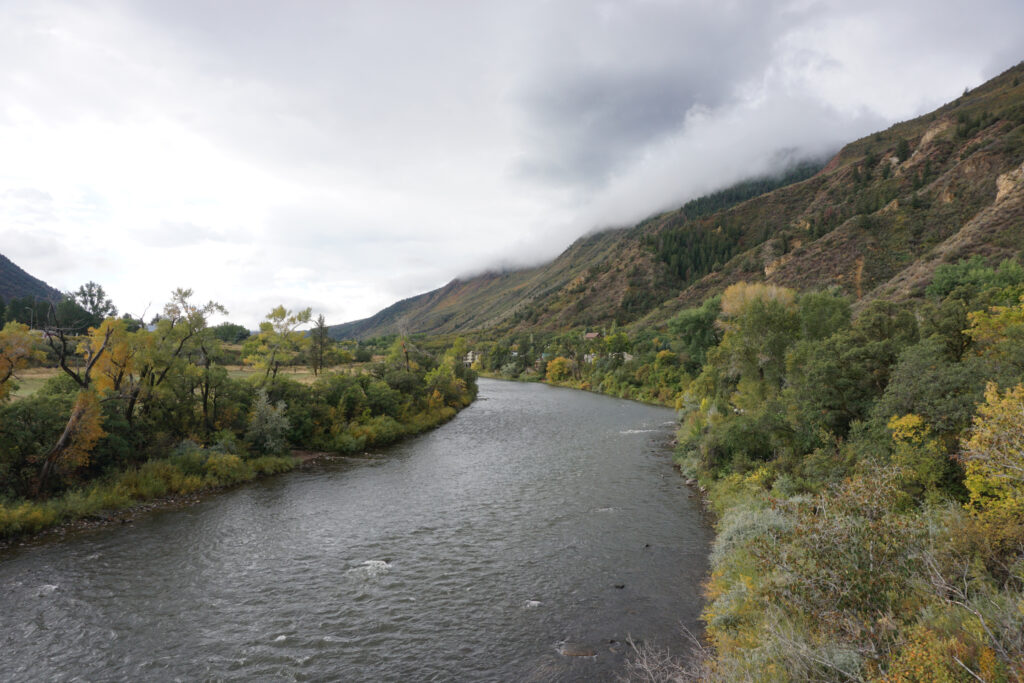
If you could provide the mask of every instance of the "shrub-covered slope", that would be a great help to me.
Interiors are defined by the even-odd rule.
[[[1024,249],[1024,64],[1020,64],[934,112],[848,144],[818,172],[808,177],[808,165],[790,169],[779,178],[752,180],[653,217],[633,227],[582,237],[551,263],[534,268],[454,280],[443,288],[399,302],[370,318],[333,327],[332,336],[364,338],[397,331],[443,333],[490,329],[509,331],[520,329],[563,330],[573,327],[633,323],[656,324],[739,281],[765,281],[803,291],[836,285],[857,300],[917,297],[938,265],[978,254],[995,263]]]
[[[29,274],[0,253],[0,298],[6,301],[16,298],[32,296],[53,301],[59,301],[63,295],[59,291]]]

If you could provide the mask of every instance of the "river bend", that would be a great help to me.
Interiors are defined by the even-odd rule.
[[[438,681],[609,680],[620,670],[627,637],[679,647],[681,625],[699,631],[700,592],[711,534],[698,502],[671,467],[672,411],[549,386],[481,380],[480,398],[449,423],[428,434],[360,458],[344,458],[207,497],[193,506],[147,513],[131,523],[14,547],[0,554],[0,680],[311,680]],[[588,657],[564,657],[565,642],[595,654]]]

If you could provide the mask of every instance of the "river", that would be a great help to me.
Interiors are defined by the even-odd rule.
[[[479,400],[434,432],[358,458],[342,458],[210,496],[189,507],[145,513],[134,522],[16,546],[0,553],[0,680],[235,680],[476,681],[613,680],[621,670],[627,638],[682,649],[681,625],[699,633],[700,585],[706,571],[711,531],[697,501],[670,465],[673,412],[632,402],[549,386],[481,380]],[[568,644],[594,656],[563,656]]]

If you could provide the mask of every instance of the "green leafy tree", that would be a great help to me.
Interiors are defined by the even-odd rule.
[[[841,330],[849,327],[851,319],[851,307],[849,299],[835,290],[812,292],[801,295],[798,300],[801,334],[801,338],[807,340],[817,340],[824,339]]]
[[[329,330],[323,314],[319,314],[310,333],[309,340],[310,344],[309,361],[310,365],[314,372],[314,375],[318,375],[323,369],[325,365],[325,361],[329,358],[332,344],[329,334]]]
[[[949,359],[944,341],[940,338],[932,337],[908,348],[901,353],[884,393],[872,411],[881,421],[896,415],[914,414],[922,418],[927,426],[936,436],[949,438],[951,447],[957,436],[969,426],[977,404],[982,400],[986,377],[991,376],[990,364],[978,356],[970,356],[957,363]]]
[[[226,343],[238,343],[243,341],[250,336],[249,330],[244,326],[239,324],[228,322],[224,322],[211,328],[214,336],[218,339]]]
[[[683,339],[686,354],[685,365],[690,372],[696,371],[705,364],[707,351],[717,345],[721,339],[721,331],[716,325],[721,306],[721,297],[717,296],[704,301],[699,308],[686,309],[668,321],[669,332]]]
[[[106,318],[117,316],[118,312],[112,301],[107,295],[102,286],[90,280],[79,287],[76,291],[69,294],[69,298],[84,310],[92,318],[90,326],[96,326]]]
[[[761,399],[781,389],[786,367],[786,351],[799,337],[799,320],[792,290],[759,284],[739,283],[728,288],[723,295],[721,324],[726,330],[721,342],[708,356],[708,361],[722,368],[735,387],[757,399]]]
[[[264,370],[264,383],[269,379],[275,379],[281,366],[291,361],[306,344],[305,334],[298,330],[303,325],[307,324],[311,318],[311,309],[307,308],[297,312],[293,312],[280,305],[269,312],[261,324],[255,347],[245,360],[259,368]]]

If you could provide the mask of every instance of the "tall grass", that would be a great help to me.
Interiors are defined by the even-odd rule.
[[[246,460],[237,455],[191,445],[180,449],[170,458],[149,461],[140,466],[53,499],[39,502],[27,501],[0,505],[0,539],[36,533],[69,521],[99,517],[149,501],[174,496],[188,495],[249,481],[258,477],[287,471],[295,468],[297,460],[289,456],[265,456]]]

